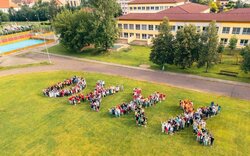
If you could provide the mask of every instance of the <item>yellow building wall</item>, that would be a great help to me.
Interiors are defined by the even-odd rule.
[[[118,20],[118,25],[120,24],[125,25],[123,24],[128,24],[128,29],[120,29],[120,34],[123,34],[119,37],[122,39],[126,39],[130,38],[130,34],[135,34],[133,35],[140,34],[140,39],[133,36],[133,37],[136,40],[146,41],[150,39],[150,40],[153,38],[142,39],[142,34],[153,35],[154,38],[158,33],[158,30],[136,30],[136,24],[143,25],[147,25],[147,29],[148,29],[148,25],[161,25],[159,24],[163,21],[142,21],[124,20],[120,20],[119,22]],[[224,22],[217,22],[218,32],[219,40],[220,42],[221,38],[225,38],[229,40],[225,46],[229,43],[230,38],[234,36],[232,33],[233,27],[240,27],[241,29],[240,34],[235,35],[237,37],[238,41],[237,46],[239,48],[244,46],[240,45],[240,40],[248,40],[248,45],[250,42],[250,35],[246,35],[242,34],[243,28],[250,28],[250,22],[248,23],[242,23]],[[208,26],[209,22],[198,22],[200,21],[194,22],[187,22],[175,21],[171,21],[168,23],[172,26],[175,26],[175,31],[173,32],[174,36],[177,30],[177,26],[182,26],[192,24],[196,26],[201,26],[201,31],[203,26],[204,27]],[[224,34],[222,33],[223,27],[230,27],[230,31],[229,34]],[[133,24],[134,25],[134,29],[132,30],[129,29],[129,24]],[[124,33],[128,33],[128,37],[124,37]],[[142,27],[139,28],[142,29]]]

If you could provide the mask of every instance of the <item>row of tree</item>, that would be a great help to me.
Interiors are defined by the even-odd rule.
[[[111,47],[112,47],[118,36],[118,29],[116,25],[116,17],[120,10],[119,6],[116,2],[116,0],[88,0],[88,7],[85,7],[80,10],[73,11],[69,10],[65,10],[57,15],[53,22],[53,25],[55,29],[57,34],[60,34],[60,39],[61,43],[65,45],[66,47],[77,51],[81,51],[83,47],[90,45],[95,45],[95,47],[101,48],[106,50]]]
[[[150,60],[155,63],[159,65],[164,69],[164,64],[174,64],[179,66],[184,69],[185,68],[190,68],[195,61],[199,67],[206,66],[206,73],[212,64],[218,62],[218,39],[217,30],[215,22],[211,22],[207,28],[202,34],[197,32],[195,25],[188,25],[178,30],[175,38],[171,32],[171,29],[167,18],[166,17],[160,25],[158,37],[153,40],[153,44],[152,49],[150,56]]]
[[[153,40],[153,44],[150,56],[150,60],[154,63],[160,65],[163,71],[165,64],[175,65],[179,66],[184,69],[185,68],[190,68],[195,62],[199,68],[205,66],[207,72],[210,67],[215,64],[222,59],[218,56],[224,51],[224,46],[218,43],[218,38],[217,29],[215,21],[212,21],[209,25],[206,30],[201,33],[198,33],[194,25],[189,25],[185,26],[177,31],[176,36],[173,36],[169,22],[166,17],[160,25],[159,30],[159,35]],[[246,72],[250,71],[250,44],[242,49],[240,54],[242,55],[243,60],[241,64],[241,69]],[[229,42],[228,48],[232,51],[236,48],[237,41],[237,37],[232,37]]]
[[[22,5],[20,10],[17,11],[13,8],[9,8],[8,13],[9,11],[9,17],[10,21],[44,21],[49,20],[56,16],[57,13],[64,9],[64,8],[58,6],[57,2],[56,0],[52,0],[49,2],[43,2],[42,0],[38,0],[32,7],[30,7],[27,5]]]

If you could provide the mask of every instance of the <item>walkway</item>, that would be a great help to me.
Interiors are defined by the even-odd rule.
[[[183,88],[205,92],[209,92],[227,96],[250,100],[250,84],[237,82],[227,81],[210,78],[205,78],[203,77],[190,75],[167,72],[156,71],[148,69],[144,69],[140,68],[114,64],[88,60],[84,59],[80,59],[68,57],[63,56],[51,55],[51,59],[54,65],[44,66],[38,66],[8,70],[0,71],[0,76],[4,76],[13,74],[17,74],[35,72],[51,71],[60,70],[82,71],[91,72],[96,72],[106,74],[114,75],[118,75],[135,79],[149,81],[153,82],[162,83],[173,86]],[[42,61],[47,60],[47,55],[40,53],[27,53],[26,57],[30,59],[34,58],[38,58]]]

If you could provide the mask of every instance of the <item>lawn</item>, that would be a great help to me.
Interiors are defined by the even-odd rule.
[[[95,60],[114,63],[133,66],[147,65],[151,67],[153,69],[155,69],[160,70],[159,66],[156,65],[149,61],[150,50],[152,50],[148,47],[142,46],[133,46],[129,49],[118,52],[111,52],[105,53],[97,52],[93,49],[89,49],[84,51],[80,53],[77,53],[73,51],[67,49],[61,45],[57,45],[50,48],[49,47],[49,52],[58,54],[71,56],[90,59]],[[236,61],[236,57],[228,54],[228,50],[226,50],[224,55],[222,57],[222,63],[214,65],[209,71],[208,73],[205,73],[205,68],[197,68],[195,64],[191,68],[187,69],[181,69],[181,68],[174,65],[167,65],[165,69],[167,71],[182,73],[192,74],[206,77],[210,77],[215,78],[227,80],[245,82],[250,83],[250,74],[247,74],[241,71],[239,65],[235,65]],[[226,70],[230,71],[237,72],[239,73],[238,77],[234,77],[217,74],[221,71],[219,70]],[[234,52],[239,53],[239,49]],[[239,56],[239,60],[241,59]]]
[[[1,121],[0,128],[0,155],[73,155],[164,155],[162,156],[171,155],[222,155],[243,156],[250,152],[249,148],[250,144],[249,128],[250,116],[250,108],[249,101],[247,101],[211,94],[192,91],[171,87],[165,85],[139,81],[120,77],[91,73],[80,72],[58,71],[60,72],[36,73],[21,75],[13,75],[4,77],[0,77],[0,117]],[[160,122],[165,120],[182,112],[178,106],[179,99],[184,99],[189,98],[194,101],[195,107],[209,105],[210,101],[214,101],[222,106],[222,111],[219,115],[207,120],[207,128],[215,135],[215,145],[212,147],[204,147],[196,142],[191,128],[186,129],[172,136],[161,133],[161,127]],[[101,109],[99,113],[91,111],[87,103],[75,106],[69,105],[66,98],[49,98],[42,95],[42,89],[57,82],[74,75],[86,77],[88,88],[82,92],[86,93],[93,89],[97,80],[101,79],[105,80],[107,85],[124,84],[125,91],[114,95],[103,98]],[[168,95],[167,100],[152,107],[145,110],[149,120],[148,127],[137,127],[132,114],[119,118],[111,117],[108,112],[109,108],[122,102],[131,100],[131,92],[134,87],[141,87],[145,96],[155,91],[159,91]]]
[[[42,61],[44,62],[35,63],[27,64],[18,65],[10,66],[0,66],[0,71],[3,70],[7,70],[19,68],[23,68],[35,66],[52,65],[48,62],[46,61]]]

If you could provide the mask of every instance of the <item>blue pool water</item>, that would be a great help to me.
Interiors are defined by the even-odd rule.
[[[35,45],[40,44],[45,42],[42,40],[28,39],[30,40],[26,40],[22,41],[9,44],[8,44],[1,46],[0,47],[0,54],[3,53],[19,49],[24,48],[30,46],[31,46]]]

